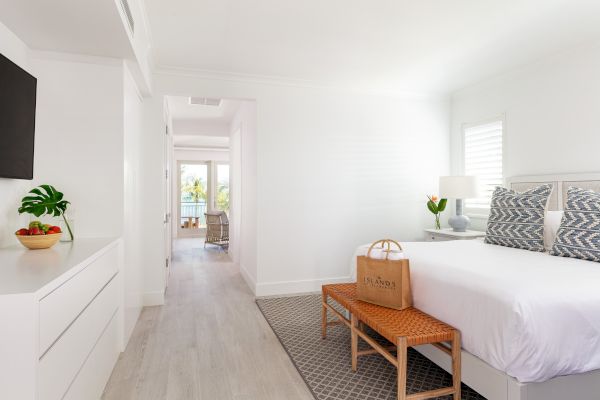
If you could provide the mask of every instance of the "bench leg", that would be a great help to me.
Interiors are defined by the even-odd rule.
[[[328,300],[328,298],[327,294],[323,293],[322,296],[322,338],[324,339],[326,338],[327,330],[327,309],[326,305]]]
[[[357,319],[354,314],[351,314],[351,357],[352,371],[357,372],[358,350],[358,335],[356,331],[358,328],[358,323]]]
[[[452,343],[452,370],[453,380],[454,396],[454,400],[461,400],[461,336],[460,332],[456,329]]]
[[[398,391],[397,396],[398,400],[405,400],[407,397],[406,391],[407,371],[407,341],[405,337],[399,337],[397,347],[397,363],[398,385]]]

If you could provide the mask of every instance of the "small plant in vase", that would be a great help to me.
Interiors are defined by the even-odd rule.
[[[441,229],[440,218],[440,214],[445,210],[447,203],[447,198],[438,199],[438,197],[434,195],[430,195],[432,196],[427,196],[428,200],[427,207],[430,212],[434,214],[435,218],[435,229]]]
[[[43,215],[51,215],[55,217],[62,217],[68,232],[70,239],[73,240],[73,233],[71,228],[65,215],[65,213],[70,202],[63,199],[63,193],[56,190],[53,186],[44,184],[31,190],[28,195],[23,198],[21,207],[18,210],[19,214],[27,213],[35,215],[38,218]]]

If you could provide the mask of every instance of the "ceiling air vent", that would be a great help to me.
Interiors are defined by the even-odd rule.
[[[220,106],[221,102],[221,99],[216,98],[194,97],[190,97],[189,102],[192,105],[197,105],[216,106]]]
[[[131,34],[133,35],[135,26],[133,16],[129,4],[128,0],[120,0],[121,7],[123,12],[125,15]]]

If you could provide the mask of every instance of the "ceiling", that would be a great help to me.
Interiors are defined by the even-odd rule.
[[[221,99],[220,106],[212,106],[197,104],[190,104],[190,98],[181,96],[166,96],[166,100],[168,104],[168,109],[172,120],[173,134],[173,142],[176,147],[190,147],[215,148],[219,149],[228,148],[229,144],[229,136],[231,123],[235,115],[241,104],[242,100]]]
[[[145,0],[153,38],[156,64],[163,67],[175,67],[308,81],[314,83],[383,91],[448,92],[581,42],[600,37],[600,0],[374,0],[257,0],[251,1],[217,0]]]
[[[104,0],[84,1],[62,0],[43,1],[35,0],[0,0],[0,21],[4,24],[31,48],[39,50],[55,51],[88,55],[121,58],[128,58],[131,54],[131,48],[125,28],[121,20],[115,0]]]

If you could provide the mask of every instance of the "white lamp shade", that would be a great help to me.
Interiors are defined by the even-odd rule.
[[[439,180],[439,196],[443,198],[466,199],[479,197],[478,179],[474,176],[442,176]]]

